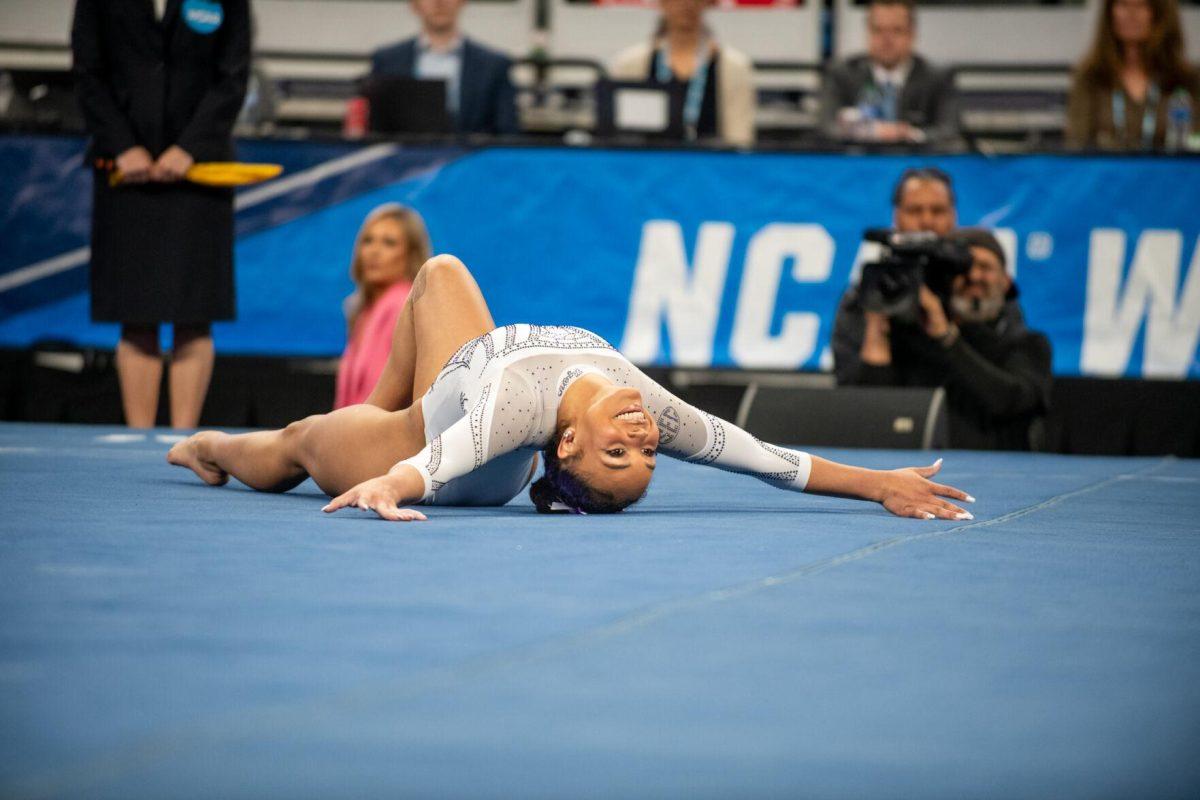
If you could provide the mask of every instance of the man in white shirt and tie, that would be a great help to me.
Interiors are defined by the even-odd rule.
[[[510,58],[505,54],[489,49],[462,34],[457,23],[466,0],[412,0],[410,6],[421,22],[421,35],[375,51],[372,55],[371,76],[388,75],[440,80],[446,83],[447,110],[454,121],[456,130],[461,133],[514,134],[518,132],[514,88],[509,78]]]
[[[868,52],[830,65],[825,76],[822,94],[822,130],[829,137],[889,143],[932,143],[945,146],[959,141],[958,103],[952,75],[934,66],[914,52],[917,24],[915,3],[911,0],[872,0],[867,13]]]

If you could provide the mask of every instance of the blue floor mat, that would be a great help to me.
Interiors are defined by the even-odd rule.
[[[163,461],[167,443],[120,429],[0,424],[0,797],[545,797],[1197,797],[1200,779],[1200,461],[949,452],[941,478],[976,495],[973,523],[894,519],[876,505],[783,493],[744,477],[664,459],[647,500],[624,514],[608,517],[539,517],[524,496],[499,509],[429,509],[429,523],[389,524],[361,512],[321,515],[325,498],[310,482],[284,495],[258,494],[236,485],[214,490]],[[927,463],[927,453],[821,451],[822,455],[880,468]]]

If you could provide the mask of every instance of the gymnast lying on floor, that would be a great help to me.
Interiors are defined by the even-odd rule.
[[[853,467],[762,442],[737,427],[686,404],[645,375],[600,337],[580,328],[520,324],[497,328],[476,282],[459,259],[439,255],[423,265],[397,323],[389,363],[367,403],[300,420],[281,430],[232,435],[213,431],[199,432],[170,449],[168,462],[193,469],[205,482],[220,486],[231,475],[256,490],[282,492],[310,477],[333,499],[323,510],[358,507],[390,520],[425,520],[425,514],[402,506],[411,504],[499,506],[520,493],[532,478],[541,451],[546,473],[528,491],[538,512],[608,513],[622,510],[645,495],[659,453],[752,476],[781,489],[878,501],[895,515],[927,519],[969,519],[971,514],[942,498],[972,501],[963,491],[930,481],[941,465],[884,471]]]

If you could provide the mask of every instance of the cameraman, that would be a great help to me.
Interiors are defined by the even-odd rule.
[[[858,286],[849,289],[839,306],[833,339],[835,372],[839,385],[913,386],[946,387],[950,445],[957,448],[1019,450],[1039,449],[1051,380],[1051,349],[1046,336],[1026,328],[1014,285],[1005,268],[1005,254],[992,233],[981,229],[956,230],[953,238],[970,248],[970,268],[953,278],[946,304],[925,284],[918,289],[919,323],[904,322],[863,309]],[[907,184],[917,185],[908,172],[897,188],[895,222],[901,232],[906,219],[900,212]],[[952,205],[953,198],[947,176],[943,186]]]

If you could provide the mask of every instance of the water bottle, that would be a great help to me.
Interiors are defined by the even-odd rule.
[[[857,139],[869,141],[875,139],[878,123],[882,116],[882,94],[876,87],[871,86],[864,89],[860,96],[857,108],[858,112],[858,121],[855,131]]]
[[[1188,148],[1188,141],[1192,130],[1193,112],[1191,98],[1187,90],[1183,88],[1177,88],[1171,96],[1168,105],[1167,113],[1166,150],[1170,152],[1182,152]]]

